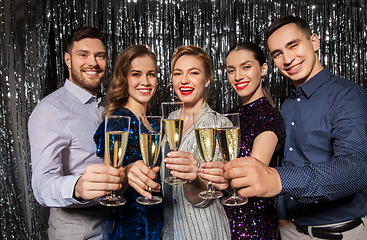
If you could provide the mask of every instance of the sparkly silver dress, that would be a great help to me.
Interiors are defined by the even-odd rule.
[[[223,240],[230,239],[230,230],[228,220],[224,208],[219,200],[205,200],[199,204],[193,205],[186,200],[182,185],[175,186],[171,186],[164,183],[163,179],[169,176],[169,172],[162,160],[161,173],[163,188],[164,200],[163,204],[164,214],[162,237],[163,240],[173,239],[178,240],[195,240],[199,239],[214,240],[222,239]],[[199,164],[203,161],[200,155],[196,141],[193,123],[182,138],[179,150],[193,153]],[[169,147],[164,137],[162,144],[162,156],[166,156],[169,151]],[[201,112],[208,111],[212,111],[206,102],[202,107]],[[217,149],[215,157],[217,161],[221,159],[219,150]],[[204,121],[210,121],[210,119],[200,119]]]

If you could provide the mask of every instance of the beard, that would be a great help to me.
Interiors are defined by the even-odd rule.
[[[99,72],[104,71],[103,73],[100,77],[93,79],[86,79],[83,75],[83,69],[73,68],[71,68],[71,72],[70,70],[72,82],[79,86],[80,87],[93,94],[98,92],[100,90],[101,84],[104,80],[106,76],[106,71],[100,68],[95,68],[93,69]]]

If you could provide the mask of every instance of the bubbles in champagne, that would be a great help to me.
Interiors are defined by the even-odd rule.
[[[215,128],[195,128],[195,133],[200,153],[205,162],[211,162],[213,159],[215,151],[216,145],[216,137]]]
[[[157,160],[158,155],[159,155],[162,133],[154,134],[140,133],[139,136],[140,147],[144,163],[149,167],[153,167],[155,164]]]
[[[110,165],[111,166],[117,168],[121,166],[123,161],[126,150],[128,139],[128,132],[124,131],[110,131],[105,133],[105,141],[106,147],[107,153],[106,151],[108,161]]]
[[[165,133],[167,140],[168,143],[171,150],[178,150],[181,141],[183,130],[183,126],[184,120],[182,119],[172,119],[174,120],[168,119],[164,119],[163,121]]]
[[[223,128],[219,128],[215,131],[217,131],[217,135],[220,148],[223,159],[227,162],[234,159],[238,157],[239,146],[240,140],[240,128],[238,127],[227,127]]]

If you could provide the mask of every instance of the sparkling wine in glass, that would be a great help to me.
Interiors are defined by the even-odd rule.
[[[222,114],[217,116],[217,127],[216,131],[217,133],[217,137],[219,144],[222,156],[226,163],[238,157],[240,141],[241,137],[240,128],[239,113],[232,113],[230,114]],[[236,189],[231,188],[232,192],[232,196],[226,197],[221,200],[223,205],[230,206],[238,206],[246,204],[249,200],[245,197],[238,196]]]
[[[140,148],[144,164],[150,168],[153,168],[155,165],[160,152],[161,141],[162,135],[162,117],[156,116],[140,116],[139,119],[139,138]],[[157,196],[152,196],[151,199],[141,196],[135,200],[139,203],[143,205],[151,205],[158,204],[162,202],[162,198]],[[150,188],[149,190],[150,194],[151,192]]]
[[[216,146],[216,124],[215,126],[216,118],[216,112],[204,112],[202,113],[194,113],[193,116],[195,130],[195,134],[199,151],[203,160],[206,162],[212,162],[215,154]],[[219,198],[223,196],[222,192],[215,189],[209,180],[208,186],[208,190],[199,193],[199,197],[203,199],[214,199]]]
[[[181,142],[183,130],[184,120],[184,102],[162,102],[162,111],[164,130],[165,135],[171,151],[178,151]],[[166,184],[175,185],[183,184],[187,182],[187,180],[181,179],[174,176],[169,177],[165,179]]]
[[[121,167],[123,162],[127,146],[128,140],[128,136],[130,128],[130,117],[117,115],[107,115],[105,118],[105,156],[110,166],[117,168]],[[111,191],[111,195],[100,198],[100,203],[105,206],[120,206],[125,204],[126,200],[120,196],[116,196],[115,191]]]

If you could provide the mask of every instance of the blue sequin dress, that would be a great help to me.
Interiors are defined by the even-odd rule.
[[[108,235],[110,239],[118,240],[122,239],[131,240],[151,240],[160,238],[163,219],[163,213],[162,204],[147,206],[142,205],[136,202],[136,197],[142,196],[129,186],[123,196],[126,200],[125,205],[118,207],[112,207],[113,214],[109,216],[104,228],[104,235]],[[132,117],[131,118],[129,138],[123,166],[133,163],[142,158],[139,146],[139,122],[137,117],[127,108],[122,108],[115,111],[112,115],[120,115]],[[97,145],[97,155],[103,157],[104,153],[104,122],[102,122],[94,135],[94,139]],[[160,165],[161,158],[160,156],[156,164],[156,166]],[[158,176],[157,180],[160,184],[160,176]],[[161,193],[155,194],[161,196]]]
[[[237,207],[225,207],[231,229],[231,238],[236,240],[243,239],[261,239],[266,240],[279,238],[278,229],[278,224],[276,214],[276,209],[273,198],[264,198],[252,197],[247,204]],[[272,107],[264,96],[251,103],[234,108],[229,111],[231,113],[240,113],[241,136],[240,157],[250,156],[255,138],[261,133],[265,131],[272,131],[278,136],[278,145],[269,166],[276,166],[277,157],[281,154],[285,138],[285,132],[283,123],[283,119],[279,111]]]

